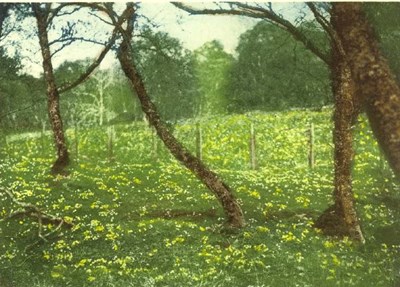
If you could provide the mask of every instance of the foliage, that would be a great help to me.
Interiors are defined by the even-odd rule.
[[[224,114],[227,110],[227,106],[229,102],[229,97],[227,97],[227,90],[229,82],[228,77],[233,61],[233,57],[224,51],[223,46],[219,41],[214,40],[205,44],[196,50],[194,52],[195,60],[195,70],[199,82],[200,104],[198,113],[203,116],[208,115]]]
[[[184,118],[192,117],[196,114],[199,99],[197,89],[197,81],[194,75],[194,66],[193,57],[190,51],[183,48],[182,44],[176,39],[163,32],[154,32],[145,27],[141,33],[141,37],[134,42],[135,60],[138,67],[142,75],[149,94],[157,106],[162,118],[166,120],[175,121]]]
[[[331,110],[319,112],[295,111],[280,113],[254,113],[202,120],[205,161],[215,167],[229,185],[233,187],[243,207],[248,224],[240,233],[222,228],[223,216],[214,197],[192,176],[159,146],[157,162],[152,156],[152,132],[142,123],[115,126],[114,159],[108,158],[106,129],[100,128],[78,130],[78,154],[68,176],[53,177],[45,172],[52,161],[51,135],[21,135],[9,138],[8,145],[2,145],[0,166],[1,185],[10,187],[19,200],[36,204],[47,211],[65,218],[75,225],[48,242],[37,242],[37,225],[25,218],[0,223],[0,286],[48,286],[302,286],[396,286],[400,281],[399,187],[381,156],[366,120],[362,118],[355,131],[356,137],[355,177],[354,186],[358,208],[368,242],[365,246],[357,246],[349,241],[325,237],[312,227],[313,220],[330,204],[332,187]],[[260,170],[249,171],[247,154],[249,125],[252,120],[256,125]],[[314,122],[316,133],[317,166],[311,171],[307,166],[307,130],[309,122]],[[185,121],[175,127],[175,134],[194,151],[195,122]],[[3,218],[16,208],[4,195],[0,194],[0,213]],[[75,143],[75,130],[66,130],[70,143]]]
[[[44,89],[42,83],[37,79],[29,75],[22,74],[20,60],[18,56],[10,57],[3,48],[0,48],[0,127],[5,130],[18,129],[26,129],[33,126],[37,128],[40,127],[42,122],[46,115],[45,110],[45,99],[42,95]]]
[[[113,67],[108,69],[95,71],[89,79],[74,89],[67,92],[61,95],[62,116],[65,121],[66,125],[72,127],[77,125],[82,127],[102,125],[115,121],[124,114],[128,114],[126,121],[141,118],[141,112],[139,109],[137,101],[132,94],[132,91],[122,72],[119,71],[118,67]],[[71,62],[66,61],[56,69],[56,75],[58,86],[66,82],[71,82],[75,80],[77,76],[84,72],[88,65],[93,60],[88,59]]]
[[[400,11],[400,4],[395,2],[390,2],[384,3],[368,3],[365,5],[366,11],[370,21],[374,28],[378,37],[379,37],[381,46],[381,50],[383,54],[388,60],[390,66],[399,81],[400,73],[400,60],[398,56],[398,48],[400,41],[400,36],[398,32],[398,28],[400,24],[400,21],[397,15]]]
[[[241,35],[239,44],[237,48],[238,58],[232,69],[229,87],[230,111],[239,112],[244,112],[252,110],[261,110],[265,111],[282,110],[295,107],[320,107],[332,102],[328,70],[325,64],[280,28],[263,21],[256,24],[254,28]],[[312,23],[303,23],[299,28],[306,34],[311,35],[324,47],[327,43],[322,31],[318,30]]]

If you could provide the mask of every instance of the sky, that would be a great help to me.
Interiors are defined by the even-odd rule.
[[[160,29],[168,32],[175,37],[181,40],[184,46],[191,50],[198,48],[206,42],[216,39],[222,42],[226,51],[233,54],[238,42],[239,36],[247,30],[252,28],[258,20],[234,16],[224,16],[190,15],[186,12],[179,9],[169,3],[148,3],[144,2],[142,5],[143,12],[156,22],[161,24]]]
[[[259,20],[244,17],[230,16],[210,16],[190,15],[174,6],[166,1],[162,2],[144,1],[141,5],[141,10],[143,14],[158,26],[158,30],[168,32],[171,36],[179,39],[185,48],[192,50],[197,49],[205,43],[217,39],[223,44],[225,51],[234,55],[238,44],[240,35],[247,30],[252,28]],[[67,59],[72,60],[84,59],[88,57],[94,57],[101,51],[102,47],[84,43],[82,44],[74,45],[57,54],[53,59],[54,68],[56,68]],[[27,43],[21,46],[23,51],[25,46],[30,48],[29,55],[25,56],[24,64],[26,65],[25,71],[35,76],[39,76],[42,71],[40,51],[34,36],[29,39],[23,40]],[[293,6],[293,4],[285,3],[273,3],[274,7],[278,13],[280,12],[285,13],[285,17],[289,18],[293,18],[295,14],[291,12],[288,5]],[[115,58],[109,53],[102,63],[101,68],[108,68],[116,62]],[[200,5],[198,2],[192,5]],[[34,22],[29,25],[35,25]]]

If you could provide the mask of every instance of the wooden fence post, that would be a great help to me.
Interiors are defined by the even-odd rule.
[[[108,131],[108,157],[110,162],[112,162],[114,159],[114,155],[113,146],[114,142],[115,132],[114,126],[110,126],[110,124],[107,129]]]
[[[79,139],[78,130],[78,126],[75,122],[74,128],[75,144],[75,156],[76,162],[79,162]]]
[[[196,155],[199,160],[202,160],[203,155],[202,150],[203,139],[202,136],[202,130],[199,122],[198,124],[197,122],[196,127]]]
[[[46,142],[45,136],[46,126],[46,121],[44,120],[42,120],[42,126],[40,140],[42,151],[42,152],[46,152],[45,142]]]
[[[257,163],[256,142],[256,134],[254,129],[254,125],[255,124],[251,123],[250,132],[250,142],[249,147],[250,145],[250,166],[252,170],[256,170],[258,167]]]
[[[312,123],[310,123],[309,134],[309,153],[308,158],[309,166],[310,168],[314,168],[315,164],[315,152],[314,139],[315,135],[314,134],[314,124]]]
[[[152,130],[152,156],[154,161],[157,161],[158,159],[158,137],[156,132],[153,128]]]
[[[2,133],[1,132],[2,142],[2,153],[3,151],[6,155],[10,154],[8,152],[8,145],[7,136],[6,132]]]
[[[6,151],[9,156],[14,153],[14,148],[12,142],[12,140],[11,142],[8,135],[6,135],[5,137],[6,149],[7,147]]]

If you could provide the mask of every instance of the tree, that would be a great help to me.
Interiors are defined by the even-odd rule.
[[[400,178],[400,89],[396,82],[396,78],[391,71],[387,61],[380,51],[379,45],[377,37],[364,12],[364,5],[361,3],[345,3],[340,4],[333,4],[332,13],[333,25],[339,36],[343,44],[343,48],[346,54],[346,58],[353,74],[353,78],[357,86],[357,93],[361,100],[368,116],[373,131],[390,165],[396,176]]]
[[[230,77],[229,92],[230,111],[243,112],[251,110],[263,110],[267,111],[284,109],[296,107],[320,107],[331,102],[331,94],[329,90],[329,79],[327,67],[323,62],[290,37],[281,29],[262,20],[250,30],[241,35],[237,49],[238,57],[234,64]],[[316,38],[323,36],[323,31],[317,28],[314,23],[303,23],[300,28],[307,34],[314,33]]]
[[[43,86],[40,80],[29,75],[23,74],[22,68],[18,55],[10,56],[8,54],[4,48],[0,48],[0,91],[1,95],[0,100],[0,127],[6,130],[13,128],[16,129],[38,129],[45,115],[44,112],[43,105],[45,98],[42,96],[44,92]]]
[[[191,52],[183,48],[181,43],[176,39],[163,32],[154,32],[147,26],[140,30],[140,37],[136,40],[133,48],[135,51],[134,57],[138,68],[143,77],[144,82],[152,99],[160,112],[161,117],[167,120],[173,121],[194,116],[199,102],[199,95],[197,89],[197,80],[195,76],[194,58]]]
[[[332,47],[333,55],[333,60],[330,67],[332,80],[332,87],[334,98],[335,107],[334,112],[334,121],[333,140],[335,144],[334,149],[334,204],[322,213],[315,223],[315,227],[322,229],[327,235],[342,236],[350,236],[351,238],[364,243],[365,241],[357,215],[352,187],[352,178],[351,174],[353,162],[353,127],[359,111],[358,104],[355,100],[356,86],[353,80],[351,71],[344,57],[343,50],[341,47],[341,42],[335,42],[338,46]]]
[[[43,60],[43,65],[44,75],[47,87],[48,103],[48,111],[55,142],[57,154],[57,158],[52,167],[52,173],[60,173],[69,163],[69,155],[63,129],[63,124],[60,112],[60,106],[59,101],[60,95],[56,85],[52,63],[51,58],[50,46],[47,29],[49,22],[50,15],[51,9],[50,11],[51,4],[32,4],[32,7],[37,23],[39,41]]]
[[[120,68],[118,64],[117,64],[108,71],[109,77],[113,76],[113,81],[109,89],[109,93],[113,95],[110,99],[110,108],[112,112],[117,116],[110,121],[112,122],[123,122],[138,121],[143,118],[143,113],[141,109],[139,101],[136,97],[132,99],[132,94],[134,91],[131,85],[123,72]]]
[[[194,51],[195,59],[195,69],[199,84],[200,101],[198,115],[210,115],[226,113],[227,109],[228,101],[227,97],[229,97],[227,90],[229,82],[229,77],[228,76],[234,60],[232,56],[224,51],[223,45],[214,39],[213,41],[206,43],[201,47]]]
[[[134,61],[135,57],[132,53],[132,39],[134,24],[134,20],[136,17],[136,9],[134,4],[128,3],[126,9],[118,19],[114,18],[114,13],[111,7],[105,7],[97,5],[98,9],[107,13],[116,27],[118,27],[123,39],[120,45],[118,56],[121,66],[126,76],[130,81],[135,90],[143,111],[146,115],[151,126],[155,128],[157,134],[176,159],[184,165],[200,179],[216,196],[220,202],[225,212],[227,219],[229,225],[233,227],[244,227],[244,222],[243,213],[239,205],[228,186],[213,172],[204,165],[198,158],[194,156],[184,147],[178,141],[169,130],[167,125],[163,122],[159,115],[156,107],[149,96],[143,80],[137,69]],[[123,19],[127,21],[125,30],[121,25]]]
[[[12,98],[14,95],[15,84],[18,80],[18,74],[20,71],[20,64],[18,58],[12,58],[8,56],[3,48],[0,48],[0,90],[1,94],[0,103],[0,107],[2,118],[1,122],[3,127],[6,128],[7,124],[11,124],[12,120],[12,116],[11,111],[14,109],[13,106]]]
[[[400,123],[397,96],[387,92],[396,90],[390,77],[390,73],[381,59],[375,40],[365,17],[360,16],[360,4],[349,4],[349,7],[355,5],[359,11],[344,13],[347,4],[333,5],[334,9],[330,10],[330,6],[323,3],[315,4],[310,2],[306,4],[313,14],[315,19],[325,31],[329,38],[331,50],[326,51],[311,38],[306,35],[303,31],[274,11],[270,2],[266,5],[231,2],[227,8],[221,6],[216,9],[196,9],[181,3],[174,3],[174,5],[192,14],[237,15],[266,20],[288,32],[314,54],[327,64],[332,74],[332,84],[335,101],[335,126],[334,131],[335,153],[334,205],[324,212],[316,223],[328,233],[333,230],[341,235],[347,235],[357,240],[364,240],[354,207],[351,183],[352,139],[350,123],[354,122],[365,102],[359,95],[364,94],[368,95],[370,103],[366,110],[371,126],[395,173],[399,174],[399,166],[400,158],[398,134],[399,128],[390,131],[390,127],[398,127],[396,123]],[[330,11],[335,18],[335,15],[343,14],[341,19],[343,27],[335,26],[335,19],[331,25],[328,20]],[[373,80],[364,92],[363,81],[359,78],[369,72],[373,72],[366,79]],[[378,88],[377,83],[385,84],[387,88],[375,96],[370,92],[377,92]],[[356,29],[352,30],[352,16],[357,20]],[[375,69],[386,72],[377,77]],[[363,49],[358,49],[358,40],[362,40]],[[334,229],[325,223],[334,221]],[[346,109],[345,104],[351,104],[351,109]],[[341,13],[334,11],[342,7]],[[368,36],[372,37],[372,42],[368,42]],[[379,64],[376,66],[368,66],[372,63]],[[368,67],[373,69],[361,69],[366,64],[364,68]],[[366,54],[371,58],[365,59]],[[356,31],[356,35],[349,33]],[[326,218],[333,218],[333,220],[326,220]]]
[[[61,99],[61,103],[64,108],[62,115],[67,125],[81,126],[100,125],[106,124],[112,121],[117,117],[116,121],[122,120],[126,121],[140,118],[141,111],[137,109],[137,103],[132,100],[131,89],[124,76],[116,66],[105,70],[96,70],[89,79],[82,83],[74,89],[66,91]],[[88,59],[73,61],[66,61],[59,66],[55,71],[56,81],[58,85],[69,81],[73,81],[78,75],[83,73],[93,59]]]
[[[31,3],[33,13],[36,18],[39,42],[41,50],[43,61],[44,78],[47,86],[48,106],[48,112],[56,146],[57,158],[52,167],[52,172],[57,174],[62,173],[69,163],[69,155],[63,129],[63,124],[60,111],[60,94],[74,88],[86,80],[99,65],[113,45],[116,39],[116,31],[113,31],[111,37],[105,45],[103,42],[104,48],[96,59],[86,69],[81,75],[71,82],[66,82],[58,87],[56,82],[52,62],[52,56],[67,46],[78,40],[83,41],[85,38],[76,37],[76,26],[67,21],[66,26],[61,29],[61,35],[53,41],[49,42],[48,31],[48,27],[52,24],[55,17],[62,15],[69,15],[79,10],[82,7],[72,3],[59,4],[54,8],[51,3],[42,4],[38,3]],[[52,45],[60,45],[55,51],[51,52],[50,49]],[[64,13],[63,9],[71,6],[76,8]]]

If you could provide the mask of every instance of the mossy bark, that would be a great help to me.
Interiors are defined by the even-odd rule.
[[[39,40],[43,61],[44,77],[47,85],[48,107],[48,113],[53,133],[57,154],[57,158],[51,169],[52,173],[59,174],[63,172],[70,162],[69,155],[64,134],[62,118],[60,112],[59,93],[56,86],[52,64],[47,29],[48,24],[47,20],[49,11],[44,8],[40,7],[40,3],[36,4],[32,4],[37,23]]]
[[[377,38],[365,15],[362,2],[353,2],[349,3],[333,3],[332,12],[332,23],[342,42],[351,71],[357,87],[357,93],[361,99],[369,120],[370,124],[379,144],[396,176],[400,179],[400,90],[395,77],[391,71],[386,60],[380,52]]]
[[[121,66],[125,74],[130,81],[139,99],[143,111],[146,115],[150,125],[154,127],[157,134],[174,157],[190,170],[194,174],[215,194],[222,206],[227,218],[227,223],[232,227],[243,227],[245,223],[243,213],[240,206],[229,188],[215,173],[205,166],[201,160],[191,154],[173,135],[169,130],[167,126],[161,119],[156,107],[149,97],[143,81],[134,64],[132,54],[130,47],[131,43],[129,38],[126,35],[120,46],[120,50],[118,56]]]
[[[352,126],[359,110],[355,95],[356,90],[350,69],[346,61],[339,52],[335,46],[333,46],[331,70],[332,76],[332,85],[335,105],[334,116],[334,131],[333,135],[334,143],[334,205],[326,210],[318,219],[315,224],[315,227],[322,229],[325,234],[337,236],[348,236],[356,241],[365,242],[356,212],[352,187],[353,135],[352,130]]]

